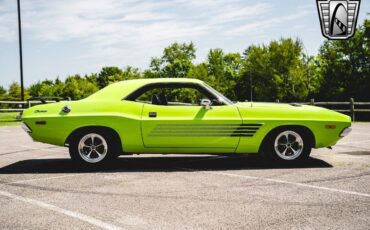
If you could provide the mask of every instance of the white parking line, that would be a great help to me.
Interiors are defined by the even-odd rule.
[[[6,197],[16,200],[20,201],[36,206],[50,210],[80,220],[101,228],[111,230],[115,230],[122,229],[122,228],[106,222],[100,220],[90,216],[85,215],[81,213],[76,212],[61,208],[54,205],[50,204],[44,202],[29,198],[10,193],[9,192],[0,190],[0,195]]]
[[[338,189],[313,185],[303,183],[287,181],[276,179],[267,178],[251,176],[235,174],[230,173],[214,172],[206,171],[202,171],[202,172],[210,174],[220,175],[225,176],[242,178],[247,179],[260,180],[278,183],[287,184],[303,187],[306,187],[320,190],[324,190],[332,192],[336,192],[341,193],[353,195],[365,197],[370,197],[370,194],[351,191]],[[194,172],[198,172],[199,171],[193,169],[187,168],[181,168],[181,169],[190,171]]]

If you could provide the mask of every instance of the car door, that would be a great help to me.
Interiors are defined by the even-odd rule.
[[[238,144],[241,133],[239,132],[242,124],[242,121],[237,107],[232,104],[214,104],[211,109],[200,106],[198,102],[201,98],[214,99],[210,92],[198,85],[197,86],[184,84],[176,85],[172,85],[159,86],[153,90],[152,103],[148,103],[143,106],[141,122],[142,139],[145,147],[176,148],[223,148],[225,152],[233,152]],[[160,97],[166,102],[160,102]],[[165,93],[167,95],[154,95]],[[148,100],[148,94],[145,98]]]
[[[142,117],[142,124],[141,126],[143,142],[145,147],[169,147],[174,148],[178,147],[189,148],[225,148],[225,151],[233,151],[237,147],[240,136],[238,131],[242,123],[237,107],[233,105],[214,106],[208,110],[201,106],[172,106],[145,104],[143,108]]]

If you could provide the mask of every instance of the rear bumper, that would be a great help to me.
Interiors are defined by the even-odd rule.
[[[22,122],[21,125],[22,129],[26,132],[30,134],[31,132],[32,134],[32,129],[24,122]]]

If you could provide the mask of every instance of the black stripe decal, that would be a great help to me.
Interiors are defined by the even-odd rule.
[[[208,134],[187,134],[183,133],[185,134],[151,134],[148,136],[153,137],[170,137],[168,136],[175,137],[200,137],[217,136],[224,136],[222,137],[229,136],[235,137],[240,136],[246,136],[251,137],[254,135],[252,134],[227,134],[229,135],[223,134],[212,133]]]
[[[164,137],[168,136],[179,137],[195,137],[220,136],[243,137],[252,137],[258,130],[263,124],[239,124],[241,125],[235,124],[159,124],[150,132],[149,137]]]
[[[246,126],[259,127],[263,125],[264,124],[159,124],[158,126],[164,127],[168,126],[173,127],[182,126],[187,127],[191,126],[202,127],[210,127],[208,126],[215,127],[219,126],[224,127],[228,127],[232,126],[237,127],[242,127]]]

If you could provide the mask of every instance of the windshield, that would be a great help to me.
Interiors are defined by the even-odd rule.
[[[218,100],[225,103],[226,104],[233,104],[233,102],[219,92],[210,86],[205,83],[204,82],[204,86],[212,93],[217,96]]]

